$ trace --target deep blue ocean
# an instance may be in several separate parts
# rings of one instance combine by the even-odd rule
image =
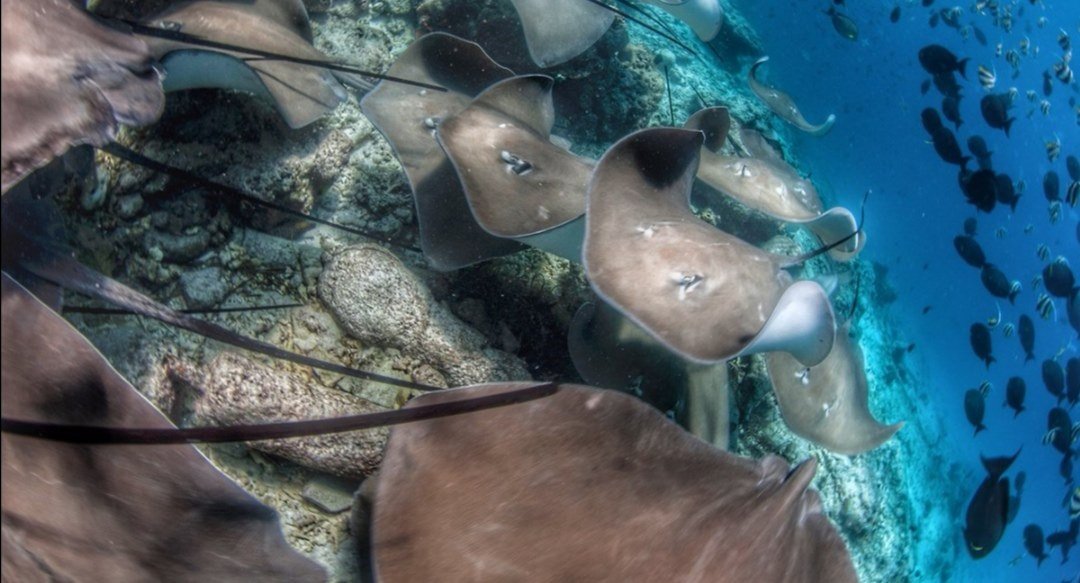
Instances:
[[[1049,115],[1044,116],[1025,94],[1030,88],[1042,95],[1043,72],[1062,56],[1057,41],[1061,29],[1080,41],[1080,1],[1048,0],[1033,5],[1021,2],[1010,34],[964,4],[960,24],[978,26],[987,38],[986,46],[941,23],[931,28],[928,18],[941,1],[928,8],[901,1],[899,22],[888,20],[895,2],[847,2],[843,9],[860,27],[857,41],[842,38],[822,11],[826,2],[740,2],[741,7],[762,37],[770,58],[770,80],[795,95],[808,119],[819,120],[834,111],[839,118],[832,132],[821,138],[798,136],[797,153],[816,181],[840,203],[855,209],[866,190],[872,190],[865,217],[870,241],[863,258],[884,264],[899,297],[891,311],[902,321],[903,340],[914,343],[918,374],[928,382],[934,405],[920,414],[942,418],[951,432],[949,447],[957,449],[972,481],[952,486],[973,492],[984,475],[978,457],[1009,455],[1024,448],[1008,476],[1027,473],[1019,514],[991,556],[977,561],[961,556],[957,576],[970,581],[1074,581],[1080,572],[1080,550],[1074,549],[1064,565],[1056,548],[1039,570],[1030,556],[1009,564],[1023,552],[1022,530],[1035,522],[1047,533],[1068,528],[1068,515],[1061,501],[1071,488],[1059,474],[1060,454],[1041,442],[1047,427],[1047,412],[1057,401],[1044,387],[1039,363],[1056,355],[1060,363],[1079,354],[1080,346],[1066,319],[1064,300],[1056,299],[1056,315],[1047,320],[1038,317],[1032,280],[1046,264],[1035,254],[1039,244],[1047,244],[1052,258],[1063,255],[1075,269],[1080,263],[1076,210],[1064,205],[1061,220],[1052,225],[1042,187],[1044,173],[1055,169],[1067,188],[1066,155],[1080,153],[1080,130],[1071,100],[1079,98],[1076,89],[1054,80]],[[924,96],[919,87],[929,76],[918,63],[918,49],[932,42],[943,45],[962,58],[970,58],[966,80],[962,79],[961,125],[956,133],[962,148],[970,135],[984,136],[993,154],[993,169],[1027,185],[1014,213],[1000,204],[988,215],[967,203],[957,184],[957,168],[938,158],[919,120],[924,107],[941,108],[942,95],[932,87]],[[978,219],[977,237],[989,260],[1024,285],[1014,304],[992,297],[981,283],[978,270],[963,263],[951,243],[969,216]],[[976,70],[981,63],[997,71],[997,91],[1018,88],[1011,137],[987,126],[980,113],[979,101],[984,94]],[[986,429],[975,438],[963,411],[963,393],[988,379],[994,385],[987,399]],[[969,326],[995,315],[1000,305],[1001,322],[992,334],[995,362],[988,369],[969,346]],[[1007,339],[1002,332],[1005,323],[1015,323],[1022,313],[1036,322],[1035,361],[1026,363],[1016,333]],[[1002,407],[1006,382],[1010,376],[1021,376],[1027,383],[1026,410],[1014,419],[1012,410]],[[1026,36],[1040,54],[1022,58],[1019,76],[995,51],[997,42],[1014,49]],[[1062,144],[1060,158],[1049,163],[1044,143],[1058,136]],[[958,515],[954,535],[960,538],[963,517]]]

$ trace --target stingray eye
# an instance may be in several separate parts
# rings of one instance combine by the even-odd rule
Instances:
[[[442,118],[436,117],[428,117],[423,120],[423,126],[432,132],[437,129],[438,125]]]
[[[691,292],[705,279],[703,275],[695,273],[684,273],[678,275],[677,283],[679,287],[679,299],[684,300],[687,296],[687,294]]]
[[[522,175],[527,173],[533,169],[533,165],[529,162],[510,152],[505,150],[500,153],[500,158],[508,165],[508,169],[518,175]]]

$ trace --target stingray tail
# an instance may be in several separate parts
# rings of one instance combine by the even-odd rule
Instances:
[[[69,443],[88,444],[125,444],[152,445],[198,443],[222,443],[325,435],[387,426],[456,415],[538,399],[554,394],[559,389],[555,383],[538,383],[525,387],[483,396],[448,401],[434,404],[342,417],[260,424],[185,428],[128,428],[61,424],[0,418],[0,432]]]
[[[335,72],[354,74],[381,80],[411,85],[435,91],[446,92],[447,88],[437,85],[420,82],[364,70],[349,64],[323,59],[312,59],[286,55],[249,47],[245,47],[213,40],[181,31],[159,28],[124,19],[117,19],[117,21],[128,27],[131,32],[137,35],[174,41],[216,50],[232,51],[264,60],[283,61],[320,68]]]

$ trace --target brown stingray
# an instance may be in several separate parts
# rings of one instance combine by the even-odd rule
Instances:
[[[691,362],[681,358],[615,309],[603,302],[584,304],[573,317],[568,334],[568,346],[574,366],[583,379],[591,385],[633,393],[671,416],[696,436],[721,449],[727,449],[729,442],[729,389],[726,363],[706,365]]]
[[[555,395],[525,404],[397,427],[392,431],[386,458],[376,484],[371,539],[376,574],[381,581],[445,581],[537,580],[552,581],[658,581],[853,582],[857,579],[845,544],[822,510],[819,495],[808,487],[818,464],[812,459],[791,470],[783,459],[774,456],[757,461],[723,452],[693,437],[652,408],[623,393],[562,384]],[[515,384],[499,384],[427,394],[409,403],[432,403],[507,390]]]
[[[192,445],[87,447],[4,433],[2,438],[3,579],[14,581],[319,581],[325,578],[323,570],[288,546],[280,530],[276,514],[221,474]],[[6,275],[2,274],[2,406],[5,417],[118,427],[173,428],[167,419],[131,387],[77,331]]]
[[[511,71],[496,64],[477,44],[443,33],[431,33],[413,42],[391,67],[387,74],[440,85],[448,89],[444,93],[395,83],[381,82],[361,100],[361,109],[393,147],[408,177],[416,202],[422,249],[434,268],[446,270],[454,269],[520,250],[522,244],[489,234],[474,220],[464,193],[453,166],[436,140],[435,131],[442,120],[464,109],[471,100],[492,84],[512,76]]]
[[[542,68],[554,66],[572,59],[592,46],[611,26],[615,15],[612,11],[584,0],[511,0],[521,21],[527,46],[532,60]]]
[[[802,115],[791,96],[782,91],[759,82],[756,77],[757,71],[760,66],[770,59],[766,56],[755,62],[750,69],[748,79],[751,90],[768,106],[771,111],[800,130],[816,136],[824,136],[834,124],[836,119],[835,114],[830,114],[826,121],[820,125],[812,125]]]
[[[820,197],[812,182],[801,176],[761,139],[748,145],[748,150],[762,155],[746,158],[719,154],[731,122],[728,110],[722,107],[701,109],[689,118],[684,127],[704,131],[707,136],[716,136],[703,145],[697,178],[716,190],[737,200],[746,206],[781,221],[804,225],[827,244],[840,240],[858,229],[856,219],[847,209],[836,207],[823,212]],[[861,248],[864,237],[860,232],[855,238],[830,252],[838,259],[851,259]]]
[[[787,354],[778,352],[770,353],[765,356],[768,369],[783,419],[794,433],[836,453],[851,455],[874,449],[889,439],[903,426],[903,422],[887,425],[880,424],[870,412],[868,401],[868,385],[862,351],[848,336],[846,326],[838,334],[829,356],[821,363],[808,369]]]
[[[549,76],[527,75],[510,78],[492,85],[460,112],[443,120],[437,130],[437,138],[456,170],[475,219],[487,232],[498,237],[513,238],[563,256],[574,261],[580,261],[586,186],[593,168],[593,162],[575,155],[552,142],[550,132],[555,118],[551,92],[554,82]],[[560,228],[560,233],[540,234]]]
[[[654,128],[633,133],[608,150],[597,166],[588,190],[584,260],[587,277],[597,293],[677,353],[699,362],[718,362],[746,353],[786,350],[808,366],[821,362],[831,349],[836,324],[826,292],[814,281],[793,282],[783,269],[802,260],[772,255],[719,230],[695,216],[689,207],[689,197],[704,136],[702,132],[670,128]]]
[[[1,6],[2,54],[0,102],[2,109],[2,193],[36,169],[43,166],[72,147],[81,144],[102,145],[113,140],[119,124],[144,125],[155,122],[163,111],[164,97],[160,79],[147,46],[141,40],[98,23],[71,0],[44,0],[28,1],[4,0]]]
[[[175,40],[147,37],[152,52],[162,63],[167,72],[164,83],[167,92],[196,88],[227,88],[249,92],[271,100],[288,125],[296,129],[311,123],[335,107],[348,96],[332,72],[315,66],[272,59],[257,59],[240,52],[211,49]],[[226,2],[215,0],[198,0],[176,4],[145,21],[148,26],[177,31],[204,39],[303,59],[326,60],[325,56],[311,45],[311,29],[302,6],[297,7],[290,0],[253,0],[249,2]]]

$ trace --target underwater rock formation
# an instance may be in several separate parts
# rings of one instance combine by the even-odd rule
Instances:
[[[344,250],[333,257],[320,278],[319,294],[348,334],[370,345],[391,347],[429,363],[443,374],[451,387],[503,380],[526,380],[531,377],[519,361],[511,355],[487,346],[484,337],[460,321],[445,307],[435,302],[429,290],[391,253],[379,246],[361,245]]]
[[[303,419],[326,418],[384,410],[368,401],[344,392],[324,388],[298,376],[275,370],[233,353],[223,353],[208,364],[200,378],[191,383],[198,392],[194,398],[192,423],[196,425],[224,425],[249,424]],[[388,431],[382,428],[363,431],[296,439],[252,441],[249,446],[263,452],[279,456],[308,468],[339,476],[361,478],[375,472],[381,462]]]

